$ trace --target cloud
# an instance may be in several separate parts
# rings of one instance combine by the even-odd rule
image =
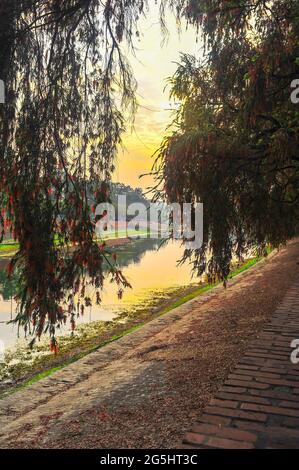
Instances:
[[[171,112],[166,109],[169,102],[169,90],[165,90],[166,81],[175,71],[180,58],[180,51],[191,54],[197,53],[199,46],[195,40],[197,34],[191,26],[187,31],[183,30],[179,36],[174,16],[168,20],[169,39],[162,48],[162,36],[160,28],[157,8],[155,7],[147,18],[142,20],[139,28],[142,33],[138,45],[137,43],[136,57],[131,53],[129,59],[138,83],[138,96],[139,108],[135,120],[134,130],[126,133],[123,139],[124,151],[120,150],[118,157],[114,179],[135,186],[146,187],[149,183],[149,179],[139,180],[139,174],[149,172],[153,163],[152,155],[158,148],[162,141],[165,130],[171,119]]]

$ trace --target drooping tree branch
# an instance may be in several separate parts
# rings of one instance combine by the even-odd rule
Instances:
[[[178,15],[185,14],[190,22],[197,25],[206,45],[204,58],[198,61],[193,57],[184,55],[175,75],[170,81],[173,97],[182,103],[177,113],[174,131],[163,141],[154,169],[160,189],[159,196],[164,195],[166,200],[183,202],[200,201],[204,203],[204,243],[200,250],[186,252],[184,259],[191,258],[195,269],[200,274],[207,269],[212,280],[217,277],[225,280],[229,273],[232,256],[241,256],[256,248],[260,253],[268,243],[276,246],[299,233],[298,180],[299,176],[298,153],[299,134],[298,121],[298,108],[291,100],[291,82],[294,77],[299,77],[299,7],[298,2],[292,0],[227,2],[222,0],[205,0],[201,2],[180,2]]]
[[[96,288],[98,302],[104,279],[102,266],[104,261],[110,265],[110,274],[120,288],[127,283],[106,252],[105,245],[95,240],[90,208],[90,195],[95,204],[108,198],[106,187],[100,183],[109,181],[114,167],[114,160],[126,120],[132,116],[136,108],[135,95],[136,83],[120,45],[124,38],[130,45],[135,32],[135,24],[146,5],[145,1],[83,0],[16,0],[2,0],[0,4],[0,77],[6,85],[6,102],[0,111],[0,134],[1,168],[0,172],[1,216],[6,229],[10,229],[21,246],[10,264],[9,271],[19,269],[21,282],[17,296],[18,306],[16,321],[27,330],[31,327],[38,337],[46,330],[50,331],[55,349],[55,327],[69,316],[73,319],[92,301],[85,288],[87,281]]]

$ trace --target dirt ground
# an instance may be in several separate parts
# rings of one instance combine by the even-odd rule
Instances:
[[[134,342],[134,332],[131,336],[130,346],[123,354],[96,373],[88,377],[78,385],[52,397],[44,404],[28,410],[21,416],[7,422],[0,437],[0,447],[21,448],[174,448],[179,446],[183,435],[224,381],[243,354],[250,341],[258,336],[260,331],[282,299],[287,289],[299,275],[299,241],[295,240],[282,250],[230,281],[228,288],[217,288],[178,309],[184,309],[184,314],[176,319],[172,312],[172,321],[140,342]],[[64,414],[64,408],[69,408],[68,413]],[[45,416],[44,409],[48,410]]]

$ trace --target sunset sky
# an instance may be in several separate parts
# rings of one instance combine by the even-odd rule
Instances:
[[[150,170],[153,162],[151,156],[158,147],[165,133],[165,129],[170,121],[169,89],[164,90],[166,83],[166,79],[174,73],[177,67],[175,62],[179,62],[180,53],[197,53],[200,47],[196,42],[196,34],[192,26],[186,31],[184,27],[179,35],[174,16],[168,15],[167,24],[170,35],[167,42],[162,45],[162,38],[158,9],[153,6],[149,15],[140,22],[139,31],[141,32],[140,40],[137,44],[136,59],[132,54],[130,60],[138,85],[138,101],[140,106],[135,121],[135,131],[126,133],[123,140],[125,150],[119,152],[118,160],[114,177],[114,181],[119,181],[134,186],[140,186],[144,188],[150,183],[151,179],[147,177],[139,179],[139,175]]]

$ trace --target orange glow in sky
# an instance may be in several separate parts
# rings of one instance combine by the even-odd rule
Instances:
[[[165,130],[171,119],[169,96],[169,88],[165,90],[166,79],[174,74],[180,59],[180,53],[197,54],[200,46],[196,41],[196,31],[190,26],[186,32],[184,26],[179,34],[175,19],[170,13],[166,21],[169,32],[168,42],[162,44],[163,38],[159,21],[159,13],[157,7],[152,7],[146,19],[142,19],[139,26],[140,40],[136,45],[136,58],[132,53],[130,60],[138,85],[138,97],[139,109],[136,116],[134,130],[127,132],[123,139],[124,150],[120,150],[113,179],[136,187],[146,188],[153,180],[149,177],[139,178],[140,174],[149,172],[154,160],[151,156],[159,146],[165,134]]]

